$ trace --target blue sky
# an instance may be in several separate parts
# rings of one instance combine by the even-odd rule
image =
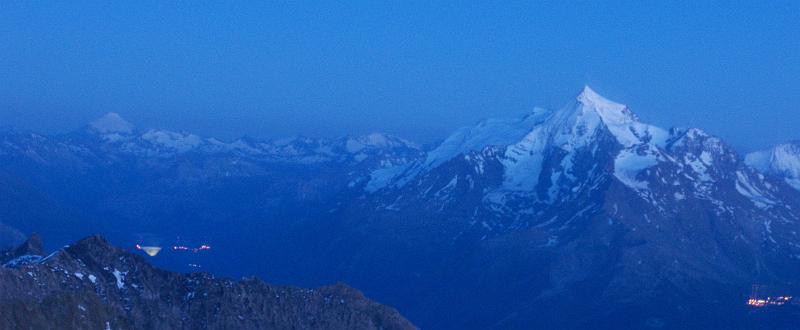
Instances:
[[[515,116],[536,106],[561,108],[587,84],[610,99],[629,105],[643,120],[663,127],[698,126],[722,137],[741,149],[750,150],[800,137],[800,1],[692,1],[680,2],[630,1],[474,2],[273,2],[231,3],[143,1],[125,3],[93,2],[2,2],[0,11],[0,124],[45,132],[67,132],[111,110],[140,126],[186,130],[229,139],[245,134],[265,138],[301,134],[321,137],[384,131],[424,143],[441,138],[457,127],[471,124],[484,117]]]

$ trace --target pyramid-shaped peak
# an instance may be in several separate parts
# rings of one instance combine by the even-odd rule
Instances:
[[[26,241],[14,251],[15,256],[32,255],[44,255],[42,239],[39,234],[34,233],[30,236],[28,240]]]
[[[587,85],[583,89],[581,93],[577,97],[577,101],[586,106],[591,107],[598,109],[603,109],[621,111],[627,108],[625,105],[617,103],[606,98],[602,96],[596,92]]]
[[[94,129],[101,133],[132,133],[134,126],[119,115],[118,113],[110,112],[90,123],[89,126]]]
[[[78,241],[73,246],[78,247],[94,249],[111,249],[112,245],[102,236],[98,234],[86,237]]]

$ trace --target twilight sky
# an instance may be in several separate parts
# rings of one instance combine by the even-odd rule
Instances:
[[[236,4],[189,1],[178,4],[165,1],[103,2],[0,2],[0,125],[51,133],[73,130],[108,111],[117,112],[138,126],[185,130],[226,139],[246,135],[267,138],[299,134],[322,137],[383,131],[424,143],[440,139],[454,129],[487,117],[515,116],[536,106],[559,108],[571,100],[585,84],[611,99],[628,105],[644,121],[664,127],[677,126],[701,127],[746,151],[800,137],[800,1],[786,1],[630,1],[529,1],[500,3],[351,1],[335,3],[261,1]]]

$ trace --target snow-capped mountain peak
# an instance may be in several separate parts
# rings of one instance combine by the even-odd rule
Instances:
[[[503,189],[513,191],[533,191],[540,183],[540,175],[549,156],[554,150],[564,156],[559,167],[566,177],[572,179],[576,174],[570,166],[580,157],[581,150],[589,150],[595,158],[597,148],[610,135],[623,148],[615,154],[615,176],[626,185],[635,189],[647,188],[635,177],[643,170],[657,164],[661,157],[659,147],[664,146],[669,136],[666,130],[639,122],[638,118],[624,105],[611,101],[600,95],[587,86],[576,98],[574,102],[556,112],[543,123],[532,129],[527,136],[507,149],[504,164],[506,171]],[[555,172],[550,181],[557,180]],[[608,152],[617,152],[610,148]]]
[[[607,111],[616,111],[621,112],[625,110],[627,106],[607,99],[596,92],[588,86],[585,86],[581,93],[576,97],[577,101],[585,106],[600,110]]]
[[[460,129],[445,140],[440,146],[429,152],[424,163],[404,168],[389,168],[373,174],[368,190],[376,190],[393,183],[401,186],[412,177],[441,165],[461,154],[465,155],[492,146],[504,149],[503,156],[500,160],[504,168],[504,181],[499,189],[508,192],[533,192],[539,184],[540,175],[553,150],[564,155],[559,168],[567,178],[573,178],[575,174],[570,164],[577,159],[579,150],[595,150],[597,145],[605,143],[608,137],[612,137],[623,147],[617,164],[618,176],[630,186],[641,188],[634,177],[642,170],[656,164],[661,157],[658,148],[664,146],[670,134],[664,129],[642,123],[626,106],[609,100],[586,86],[569,105],[555,112],[539,108],[519,119],[487,119],[474,126]],[[553,173],[550,181],[556,180],[557,173]]]
[[[117,113],[113,112],[109,112],[103,116],[93,121],[89,124],[89,128],[90,127],[98,132],[105,134],[116,133],[121,133],[128,134],[133,132],[134,126],[123,118]]]
[[[615,137],[619,143],[626,147],[649,142],[663,143],[668,135],[667,131],[657,127],[641,123],[638,118],[626,105],[614,102],[602,96],[586,85],[583,90],[576,98],[576,102],[574,106],[568,107],[567,112],[573,113],[577,112],[583,117],[588,117],[590,121],[596,115],[600,121],[604,124]]]

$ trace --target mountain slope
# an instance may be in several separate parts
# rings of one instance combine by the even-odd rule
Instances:
[[[315,329],[412,329],[416,328],[393,309],[370,301],[359,292],[342,284],[310,290],[297,288],[271,286],[257,279],[245,279],[238,282],[198,273],[190,274],[169,273],[152,267],[139,257],[112,246],[99,236],[91,236],[46,256],[41,256],[41,243],[37,236],[8,256],[12,260],[3,260],[4,267],[0,268],[0,288],[4,294],[0,297],[0,322],[3,328],[63,328],[166,329],[288,329],[292,328]]]

